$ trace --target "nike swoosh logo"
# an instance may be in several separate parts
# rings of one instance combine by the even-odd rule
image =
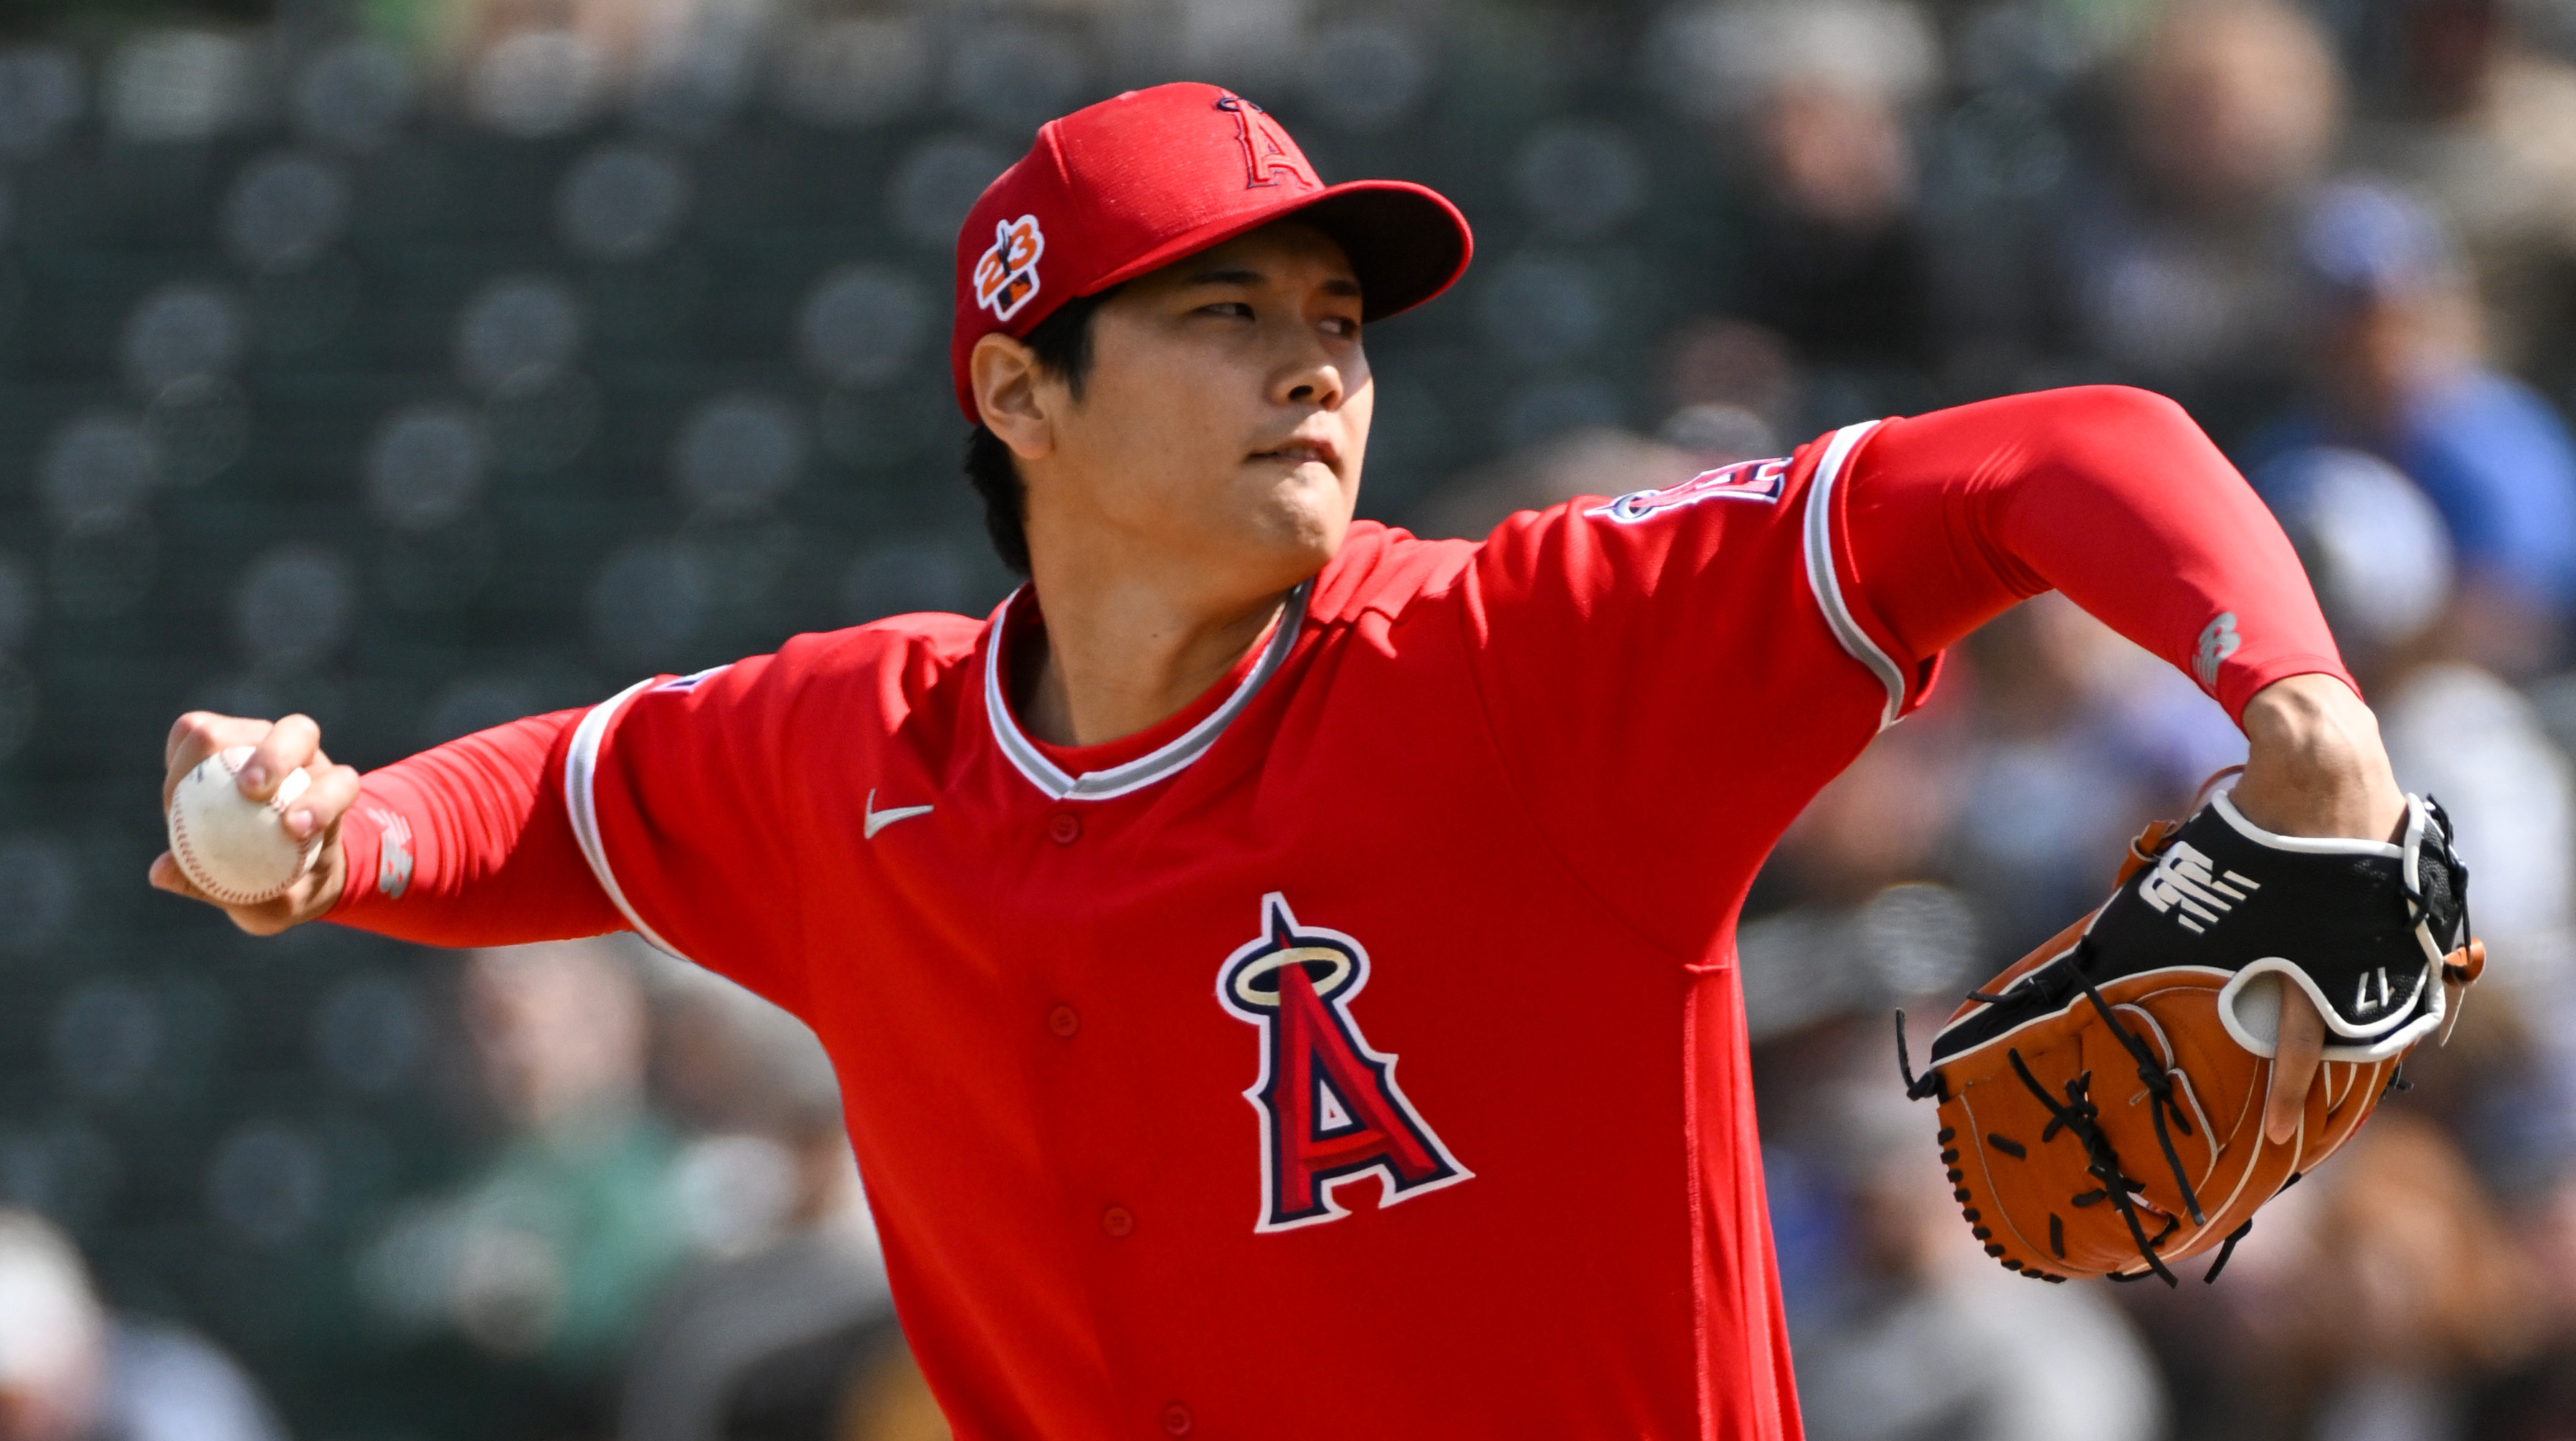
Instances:
[[[871,839],[884,827],[899,821],[930,813],[935,808],[928,804],[879,810],[874,807],[875,789],[869,792],[865,805],[864,836]]]

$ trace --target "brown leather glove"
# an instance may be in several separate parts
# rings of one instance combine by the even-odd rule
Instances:
[[[2004,1267],[2038,1279],[2174,1277],[2167,1263],[2216,1248],[2213,1281],[2258,1208],[2349,1140],[2393,1084],[2411,1047],[2440,1031],[2483,966],[2484,946],[2468,937],[2465,869],[2452,849],[2452,825],[2436,803],[2409,795],[2405,829],[2397,843],[2277,836],[2250,824],[2221,793],[2183,823],[2156,822],[2136,840],[2110,900],[1970,995],[1935,1037],[1926,1071],[1913,1075],[1898,1014],[1899,1060],[1913,1098],[1938,1098],[1942,1160],[1973,1234]],[[2266,1141],[2262,1118],[2284,985],[2301,986],[2326,1021],[2326,1045],[2298,1133],[2285,1145]]]

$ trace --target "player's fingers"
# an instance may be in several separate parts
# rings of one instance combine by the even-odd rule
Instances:
[[[327,911],[331,900],[336,900],[336,888],[328,898],[318,898],[309,884],[300,885],[286,897],[252,905],[230,905],[212,899],[190,882],[171,854],[164,852],[154,860],[146,877],[155,888],[218,907],[243,932],[263,937],[277,934],[304,920]]]
[[[184,872],[170,853],[165,850],[155,858],[148,871],[147,879],[153,887],[187,898],[201,900],[206,899],[187,878]]]
[[[2319,1067],[2325,1029],[2323,1018],[2301,988],[2283,981],[2279,1031],[2265,1113],[2265,1137],[2275,1144],[2286,1143],[2295,1135],[2304,1112],[2309,1089]]]
[[[304,714],[292,714],[278,721],[258,743],[237,777],[237,783],[244,796],[265,802],[275,791],[277,785],[289,771],[304,768],[319,751],[319,725]]]
[[[240,929],[255,936],[274,935],[296,924],[302,917],[296,903],[284,899],[249,906],[225,904],[205,895],[190,882],[171,856],[165,851],[153,864],[148,874],[149,881],[155,888],[216,907]]]
[[[268,721],[197,711],[182,715],[175,723],[165,744],[165,781],[162,797],[165,810],[178,782],[207,757],[234,745],[255,745],[273,729]]]
[[[165,740],[165,768],[175,765],[184,743],[190,738],[206,714],[202,712],[187,712],[177,718]]]
[[[294,901],[281,899],[249,906],[227,906],[223,908],[228,918],[241,930],[253,936],[264,937],[276,935],[292,927],[301,919]]]
[[[297,798],[284,817],[284,823],[289,833],[299,839],[310,836],[336,823],[359,794],[360,778],[354,767],[332,766],[318,772],[304,793]]]

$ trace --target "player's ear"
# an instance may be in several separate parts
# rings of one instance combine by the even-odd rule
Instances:
[[[1052,423],[1039,383],[1039,368],[1035,351],[1017,339],[997,332],[980,337],[969,356],[969,380],[984,424],[1020,459],[1039,459],[1053,450]]]

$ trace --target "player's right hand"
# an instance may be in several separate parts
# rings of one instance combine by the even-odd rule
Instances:
[[[236,781],[247,798],[265,803],[288,771],[306,770],[310,784],[283,822],[298,839],[318,833],[323,837],[314,864],[280,897],[253,905],[225,905],[199,892],[167,850],[154,859],[147,876],[153,887],[218,906],[245,932],[269,936],[329,912],[343,892],[345,866],[340,835],[341,822],[359,794],[359,773],[352,767],[334,764],[321,749],[319,726],[308,717],[294,714],[275,722],[190,711],[175,722],[165,748],[164,814],[178,782],[208,757],[233,746],[249,745],[255,750]]]

